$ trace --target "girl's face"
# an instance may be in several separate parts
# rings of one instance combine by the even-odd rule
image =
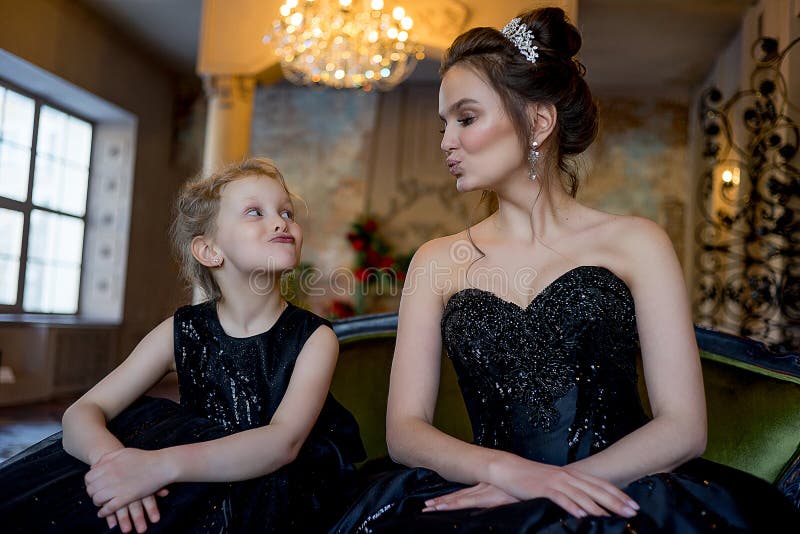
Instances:
[[[455,65],[448,70],[442,80],[439,93],[439,115],[443,122],[443,135],[441,146],[446,155],[446,162],[449,170],[456,178],[456,188],[462,192],[484,189],[493,190],[512,175],[528,176],[528,165],[526,155],[522,148],[516,131],[496,91],[471,69],[465,66]]]
[[[223,268],[232,268],[247,274],[255,272],[281,272],[295,267],[299,261],[302,245],[302,230],[294,219],[294,207],[288,194],[277,180],[260,176],[250,176],[230,182],[223,187],[213,240],[223,259]]]

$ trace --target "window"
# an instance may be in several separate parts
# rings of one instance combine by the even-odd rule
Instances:
[[[51,104],[0,82],[0,311],[15,313],[50,313],[73,314],[78,313],[93,130],[93,124],[66,112]]]

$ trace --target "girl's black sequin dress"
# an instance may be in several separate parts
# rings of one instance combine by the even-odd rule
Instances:
[[[563,466],[602,450],[647,422],[637,391],[636,359],[639,347],[633,298],[626,284],[606,268],[582,265],[565,273],[537,296],[525,309],[480,289],[463,289],[451,297],[444,310],[441,324],[443,342],[455,367],[473,429],[475,444],[490,448],[505,450],[534,461]],[[702,460],[694,460],[676,471],[643,477],[622,489],[642,506],[637,516],[629,519],[618,516],[575,519],[545,497],[489,509],[430,512],[421,513],[426,500],[467,486],[447,481],[428,469],[407,469],[383,476],[365,491],[336,526],[334,532],[405,532],[592,533],[782,532],[786,525],[798,526],[798,515],[780,492],[766,482],[736,470]]]
[[[109,423],[109,429],[127,446],[148,450],[213,439],[268,424],[286,391],[299,352],[313,332],[328,321],[290,304],[269,331],[245,339],[226,336],[219,322],[214,301],[180,308],[174,315],[175,358],[181,398],[180,405],[165,399],[142,398]],[[295,461],[275,472],[252,480],[229,483],[184,483],[171,485],[168,497],[158,498],[161,521],[148,527],[148,532],[322,532],[340,515],[354,484],[352,463],[363,459],[365,455],[354,417],[329,394],[317,423]],[[89,466],[63,452],[60,432],[0,464],[0,532],[108,532],[107,522],[96,517],[98,509],[87,496],[83,480]]]

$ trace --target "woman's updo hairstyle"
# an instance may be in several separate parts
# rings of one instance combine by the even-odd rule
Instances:
[[[525,108],[528,103],[544,103],[553,105],[557,113],[557,122],[551,134],[543,144],[550,156],[549,164],[555,163],[568,178],[566,189],[574,197],[578,188],[577,169],[565,157],[582,153],[596,137],[598,126],[598,111],[588,86],[584,80],[585,68],[576,58],[582,43],[580,32],[567,20],[565,12],[559,8],[544,8],[529,11],[519,16],[521,23],[532,31],[534,36],[533,45],[538,46],[536,63],[529,62],[513,42],[496,29],[484,27],[470,29],[459,36],[445,53],[440,71],[442,77],[455,64],[464,64],[471,68],[497,91],[527,153],[531,138],[532,125]],[[547,173],[541,173],[537,179],[546,179]]]

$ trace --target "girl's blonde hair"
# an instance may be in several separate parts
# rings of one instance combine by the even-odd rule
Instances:
[[[253,157],[237,163],[230,164],[208,176],[198,175],[186,181],[180,189],[175,205],[173,222],[170,229],[170,235],[175,254],[180,265],[181,276],[188,284],[199,286],[209,299],[219,299],[221,295],[220,289],[213,277],[210,269],[199,263],[192,254],[192,240],[198,236],[213,234],[216,228],[216,222],[223,187],[236,180],[252,176],[276,179],[288,194],[293,197],[287,187],[283,176],[273,161],[262,157]]]

